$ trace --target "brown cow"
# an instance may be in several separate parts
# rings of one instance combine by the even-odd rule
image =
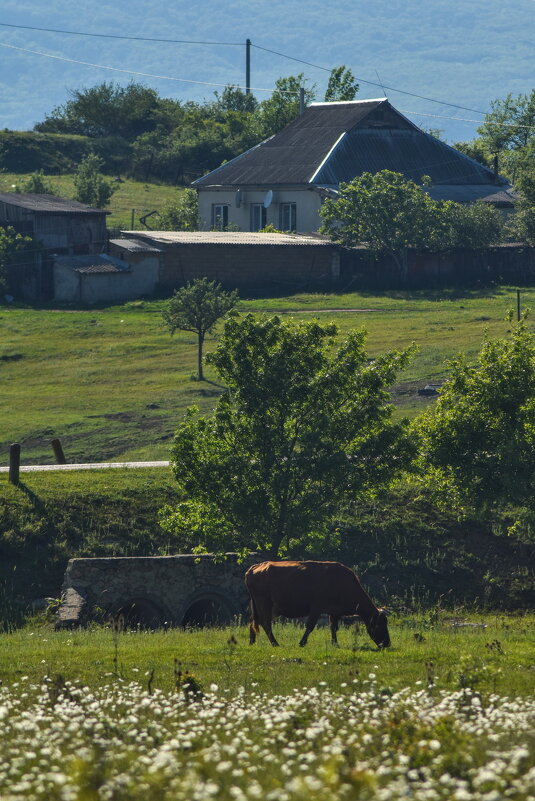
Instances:
[[[279,615],[291,618],[307,617],[306,628],[299,646],[305,645],[321,614],[329,614],[333,645],[337,645],[337,633],[340,617],[357,614],[364,620],[368,633],[378,647],[389,647],[390,641],[385,610],[377,608],[361,585],[357,576],[349,567],[337,562],[315,561],[267,561],[253,566],[245,573],[245,582],[251,598],[252,621],[250,627],[250,644],[254,644],[260,624],[274,647],[279,645],[272,632],[272,620]]]

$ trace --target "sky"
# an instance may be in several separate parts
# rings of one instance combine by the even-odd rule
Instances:
[[[228,84],[244,85],[246,38],[252,39],[251,84],[259,101],[269,95],[277,77],[304,72],[309,84],[316,85],[319,100],[323,97],[330,69],[344,63],[360,81],[360,98],[388,96],[393,105],[422,127],[440,129],[446,141],[472,139],[493,99],[532,91],[534,82],[535,0],[515,0],[515,4],[504,4],[502,0],[340,0],[227,0],[227,4],[210,0],[142,3],[138,0],[117,0],[112,4],[98,0],[90,4],[76,4],[69,0],[3,0],[0,10],[0,98],[0,127],[16,130],[28,129],[69,98],[69,91],[111,80],[123,85],[132,80],[154,87],[162,96],[185,100],[213,100],[213,92]],[[142,37],[175,41],[142,41]]]

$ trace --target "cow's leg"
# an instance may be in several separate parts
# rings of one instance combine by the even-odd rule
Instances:
[[[280,645],[275,638],[272,631],[272,625],[271,616],[269,616],[265,623],[262,623],[262,626],[272,646],[277,647]]]
[[[311,612],[307,620],[306,625],[305,631],[301,639],[300,644],[303,648],[306,644],[309,636],[315,627],[320,615],[320,612]]]
[[[339,618],[331,615],[330,618],[330,623],[332,643],[333,645],[338,646],[337,635],[339,624]]]
[[[275,638],[272,631],[273,606],[271,602],[262,603],[257,601],[256,604],[256,620],[264,630],[272,646],[278,646],[279,644]]]

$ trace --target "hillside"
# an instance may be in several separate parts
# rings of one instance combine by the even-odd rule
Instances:
[[[435,0],[430,4],[420,0],[380,0],[372,5],[361,0],[333,0],[328,6],[316,0],[304,4],[298,0],[278,0],[253,6],[241,0],[222,6],[212,0],[199,4],[166,4],[158,0],[148,6],[136,0],[118,0],[112,6],[74,5],[66,0],[51,0],[45,5],[5,0],[0,23],[119,36],[234,43],[230,46],[136,41],[81,36],[6,27],[0,29],[3,68],[0,83],[3,101],[0,127],[26,130],[67,99],[68,89],[114,80],[124,84],[133,79],[154,87],[164,96],[187,100],[209,98],[219,85],[244,83],[244,43],[247,37],[253,41],[251,83],[255,89],[272,89],[276,77],[304,72],[322,98],[329,72],[278,56],[272,50],[328,68],[344,63],[361,79],[361,98],[383,96],[383,85],[485,111],[492,99],[532,89],[532,43],[535,36],[535,5],[532,0],[518,0],[513,9],[497,0],[473,0],[469,5],[458,0]],[[423,115],[428,114],[480,119],[480,115],[399,93],[388,87],[388,98],[419,125],[443,129],[448,141],[473,138],[476,125]],[[37,55],[29,50],[54,55],[55,59]],[[89,65],[114,66],[114,72]],[[267,96],[265,92],[255,91],[260,100]],[[173,77],[167,81],[154,75]]]
[[[60,437],[68,462],[138,459],[167,459],[172,436],[187,406],[196,404],[208,412],[223,389],[211,367],[207,367],[205,383],[192,380],[196,367],[196,335],[178,331],[173,338],[163,326],[159,301],[141,301],[110,308],[74,309],[0,308],[0,367],[4,402],[0,406],[0,461],[6,465],[10,442],[21,442],[23,463],[53,462],[50,439]],[[446,361],[462,350],[473,356],[478,351],[487,331],[491,336],[504,336],[507,326],[503,318],[516,302],[516,291],[510,288],[490,287],[477,290],[397,292],[380,294],[310,295],[241,301],[240,311],[292,313],[336,321],[342,335],[351,329],[365,327],[368,331],[368,349],[371,355],[417,343],[419,350],[393,389],[396,414],[414,416],[430,401],[417,395],[417,388],[446,376]],[[522,306],[535,307],[535,289],[522,289]],[[205,350],[213,350],[216,338],[208,337]]]

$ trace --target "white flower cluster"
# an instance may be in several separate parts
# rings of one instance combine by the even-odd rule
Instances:
[[[272,697],[242,691],[232,698],[214,684],[201,700],[189,701],[182,694],[148,693],[140,684],[121,682],[94,691],[68,683],[58,686],[47,680],[39,688],[26,681],[0,691],[0,798],[4,801],[79,801],[85,799],[116,801],[329,801],[360,799],[387,801],[410,798],[416,801],[525,801],[535,798],[534,699],[513,700],[493,695],[482,704],[478,696],[468,690],[433,695],[424,690],[380,693],[372,679],[356,688],[344,684],[337,693],[322,687],[295,690],[291,695]]]

